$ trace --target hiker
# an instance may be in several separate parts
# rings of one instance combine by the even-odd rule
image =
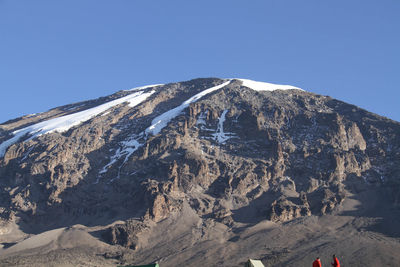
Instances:
[[[334,254],[333,256],[333,262],[331,263],[333,267],[340,267],[340,264],[338,259]]]
[[[312,267],[322,267],[322,265],[319,257],[317,257],[315,261],[313,263]]]

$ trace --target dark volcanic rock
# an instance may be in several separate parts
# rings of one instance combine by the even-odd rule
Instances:
[[[293,199],[292,201],[284,197],[280,197],[277,201],[276,199],[272,204],[270,214],[268,219],[275,222],[282,222],[291,220],[299,217],[306,216],[310,216],[311,212],[310,207],[305,194],[303,193],[299,199]]]
[[[102,236],[105,241],[113,245],[120,245],[127,248],[135,250],[138,246],[138,234],[147,228],[144,224],[136,222],[129,220],[124,224],[117,224],[111,227],[106,229]]]

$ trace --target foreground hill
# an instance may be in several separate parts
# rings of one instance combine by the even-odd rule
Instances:
[[[399,211],[400,183],[400,124],[332,98],[307,92],[295,87],[256,82],[248,80],[207,78],[163,85],[154,85],[118,92],[110,96],[56,108],[49,111],[12,120],[0,125],[0,241],[3,246],[0,257],[5,266],[16,265],[42,266],[50,262],[59,265],[112,266],[118,263],[145,263],[158,260],[162,266],[199,265],[241,266],[248,258],[258,258],[270,266],[306,266],[318,255],[327,264],[334,252],[346,266],[393,266],[400,261],[399,251],[400,221]]]

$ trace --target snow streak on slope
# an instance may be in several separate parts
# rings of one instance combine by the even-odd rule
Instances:
[[[225,143],[228,139],[232,138],[233,134],[224,132],[223,125],[226,119],[226,115],[228,111],[229,110],[224,110],[219,119],[219,123],[218,124],[216,133],[213,134],[213,136],[218,142],[219,143]]]
[[[256,81],[245,79],[235,79],[242,81],[242,85],[257,91],[271,91],[280,89],[285,90],[296,89],[301,90],[303,89],[294,86],[288,85],[282,85]]]
[[[222,84],[205,90],[195,95],[181,104],[181,105],[158,116],[152,121],[152,125],[146,129],[146,134],[151,134],[155,135],[159,133],[168,123],[171,120],[177,116],[186,108],[192,103],[196,102],[198,100],[204,96],[212,92],[222,88],[230,83],[231,82],[230,80]]]
[[[14,137],[0,144],[0,157],[4,156],[5,153],[8,147],[16,143],[22,138],[27,135],[31,138],[27,139],[30,140],[41,135],[53,132],[64,132],[70,129],[70,128],[88,120],[98,115],[114,106],[121,104],[128,101],[130,107],[134,107],[142,102],[155,92],[155,91],[144,93],[143,91],[139,91],[129,95],[103,104],[83,111],[52,119],[35,124],[13,132]]]

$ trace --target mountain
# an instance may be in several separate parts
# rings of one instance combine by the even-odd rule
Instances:
[[[336,254],[344,266],[395,266],[400,260],[400,211],[400,123],[385,118],[327,96],[317,95],[292,86],[271,84],[243,79],[202,78],[183,82],[148,86],[121,91],[109,96],[55,108],[44,113],[29,115],[0,124],[0,244],[0,266],[42,266],[51,263],[55,266],[114,266],[118,264],[140,264],[159,261],[161,266],[198,265],[242,266],[248,258],[259,258],[268,266],[307,266],[318,256],[328,265],[332,254]]]

